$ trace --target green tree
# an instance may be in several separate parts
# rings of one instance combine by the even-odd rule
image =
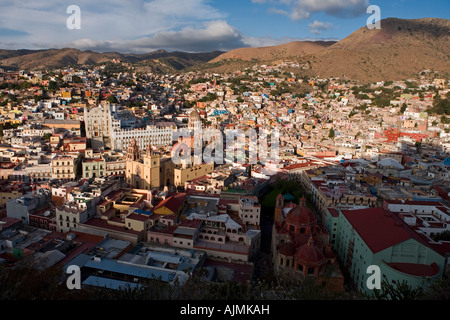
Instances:
[[[73,75],[72,78],[72,82],[77,83],[82,83],[82,81],[81,77],[77,76],[78,75]]]
[[[406,111],[407,107],[406,103],[403,103],[401,108],[400,109],[399,114],[402,114]]]
[[[43,139],[47,141],[49,141],[51,136],[53,135],[50,133],[46,133],[43,135]]]
[[[328,137],[330,138],[334,138],[335,136],[335,132],[333,127],[331,128],[330,128]]]
[[[116,97],[116,96],[111,94],[106,100],[108,101],[106,102],[113,103],[118,103],[118,101]]]
[[[422,287],[420,287],[413,289],[405,280],[401,281],[395,283],[395,285],[390,283],[384,279],[381,284],[381,290],[374,290],[374,294],[377,300],[383,300],[418,300],[425,296],[425,293]]]

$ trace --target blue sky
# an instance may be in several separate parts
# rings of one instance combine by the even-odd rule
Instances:
[[[32,49],[73,47],[85,50],[131,52],[143,53],[159,49],[201,52],[216,50],[224,51],[243,46],[260,46],[275,45],[296,40],[336,40],[344,38],[365,25],[369,15],[366,11],[369,5],[379,5],[382,19],[390,17],[410,19],[431,17],[449,19],[450,1],[446,0],[421,1],[417,0],[241,0],[97,0],[41,0],[37,1],[21,0],[0,0],[0,49]],[[68,29],[67,20],[72,14],[66,10],[71,4],[80,7],[80,29]]]

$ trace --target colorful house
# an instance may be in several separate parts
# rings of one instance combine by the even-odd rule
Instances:
[[[174,195],[163,200],[157,205],[155,207],[152,211],[156,214],[165,215],[173,215],[178,216],[183,210],[185,206],[187,198],[185,193],[181,193]]]

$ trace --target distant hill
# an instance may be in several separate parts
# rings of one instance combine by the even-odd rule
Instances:
[[[311,66],[314,73],[323,77],[340,77],[367,82],[387,80],[401,80],[409,78],[425,70],[435,70],[444,76],[450,74],[450,20],[429,18],[412,20],[390,18],[381,21],[381,29],[370,30],[366,27],[361,28],[342,40],[324,50],[310,56]]]
[[[134,63],[139,67],[152,71],[155,69],[161,72],[168,72],[177,71],[200,63],[204,63],[224,53],[220,51],[204,53],[169,52],[161,50],[143,54],[122,54],[115,52],[100,53],[91,51],[85,51],[69,48],[63,49],[33,50],[0,50],[0,67],[7,67],[19,70],[33,70],[49,68],[59,68],[78,65],[93,65],[106,62],[112,59],[119,59],[124,62]]]
[[[393,18],[389,18],[381,21],[381,29],[370,30],[365,26],[338,42],[310,41],[298,41],[276,46],[255,48],[247,47],[224,52],[219,51],[203,53],[169,52],[162,50],[141,54],[100,53],[73,49],[27,50],[0,50],[0,67],[28,70],[84,64],[96,64],[116,59],[132,63],[138,70],[164,73],[190,71],[204,71],[222,73],[240,70],[258,63],[268,63],[285,60],[295,61],[308,66],[307,70],[301,70],[306,76],[316,75],[322,77],[337,77],[364,82],[370,82],[386,80],[402,80],[413,77],[424,70],[435,71],[445,78],[450,76],[450,20],[446,19],[427,18],[410,20]]]
[[[334,41],[296,41],[276,46],[258,47],[248,47],[235,49],[220,55],[209,62],[214,63],[222,60],[233,59],[248,61],[251,60],[270,61],[298,57],[318,52],[334,44]]]

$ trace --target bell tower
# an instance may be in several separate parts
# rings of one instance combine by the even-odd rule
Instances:
[[[144,170],[143,178],[145,179],[146,189],[150,190],[152,188],[160,188],[160,155],[155,151],[153,145],[149,144],[146,150],[143,158]]]
[[[281,224],[283,219],[282,210],[284,206],[284,196],[283,198],[282,194],[279,194],[276,199],[275,213],[274,216],[274,222],[279,225],[280,224]]]
[[[135,139],[132,139],[130,144],[127,149],[127,161],[139,161],[140,159],[140,153],[139,148]]]

